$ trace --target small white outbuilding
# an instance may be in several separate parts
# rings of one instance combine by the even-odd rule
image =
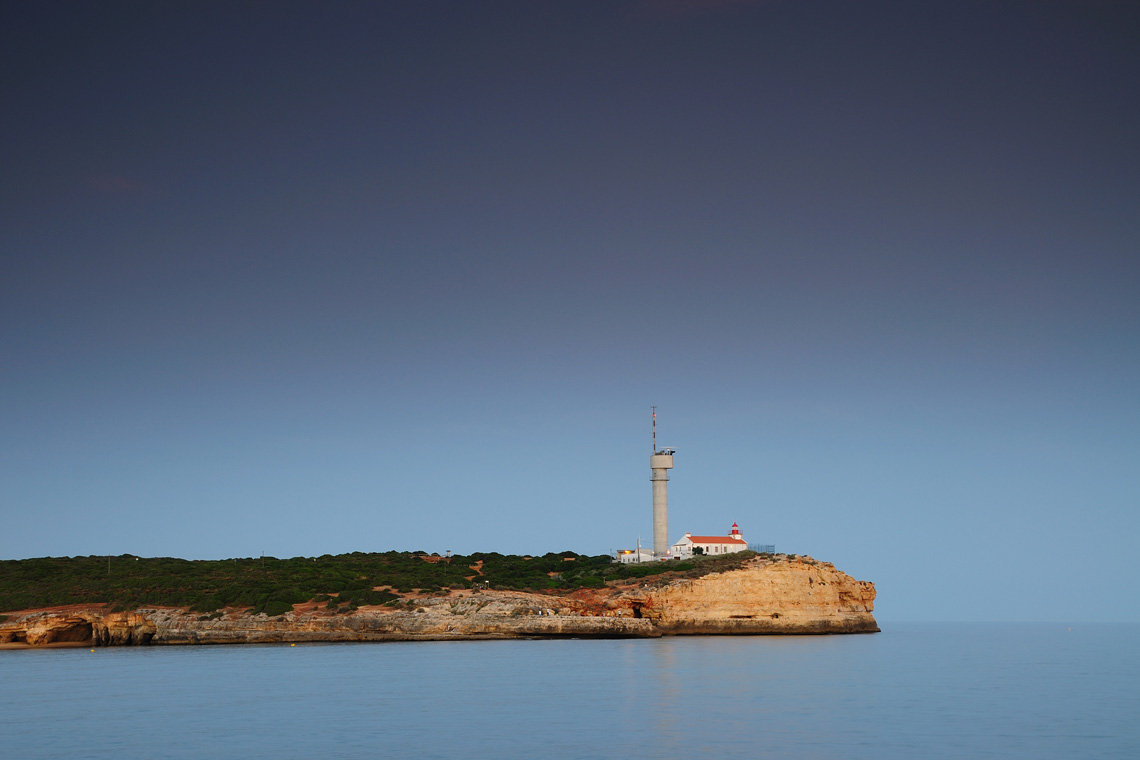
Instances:
[[[625,549],[617,551],[617,559],[621,564],[643,563],[656,562],[659,558],[654,555],[653,551],[647,548],[639,548],[637,549]]]

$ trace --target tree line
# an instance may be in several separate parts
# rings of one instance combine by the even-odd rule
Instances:
[[[177,606],[208,614],[231,606],[273,616],[290,611],[294,604],[314,601],[333,612],[348,612],[364,605],[399,604],[403,594],[430,594],[465,588],[511,589],[559,593],[581,588],[599,588],[610,582],[664,574],[701,575],[736,565],[755,554],[746,552],[714,558],[626,565],[616,563],[607,555],[583,555],[570,551],[533,556],[505,555],[493,552],[443,557],[433,553],[388,551],[280,559],[271,557],[194,560],[166,558],[87,556],[0,561],[0,612],[73,604],[108,604],[118,611],[150,606]]]

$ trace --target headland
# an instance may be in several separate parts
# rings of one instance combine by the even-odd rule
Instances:
[[[665,561],[642,567],[603,566],[599,559],[566,553],[541,557],[441,557],[422,554],[358,555],[349,580],[329,580],[328,568],[341,558],[311,558],[312,588],[339,586],[341,590],[316,595],[291,587],[274,594],[284,600],[307,597],[296,603],[265,598],[265,585],[252,589],[259,596],[229,600],[232,591],[219,587],[199,591],[191,604],[172,590],[163,594],[106,601],[75,599],[82,591],[74,588],[70,603],[11,609],[12,600],[25,597],[0,595],[10,611],[0,613],[0,648],[177,644],[499,639],[545,637],[653,637],[673,635],[837,634],[878,632],[873,613],[875,587],[808,556],[742,553],[727,558],[707,558],[693,562]],[[140,558],[122,557],[19,561],[24,562],[107,562],[109,576],[139,567]],[[422,562],[422,570],[462,581],[412,587],[404,572]],[[399,572],[386,579],[379,573],[363,574],[358,566],[374,558]],[[231,561],[246,579],[257,579],[258,559]],[[522,566],[511,589],[509,577],[490,569]],[[302,570],[307,559],[268,560],[293,563]]]

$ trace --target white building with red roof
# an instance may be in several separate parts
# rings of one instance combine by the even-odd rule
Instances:
[[[698,536],[688,533],[671,547],[671,553],[674,558],[681,559],[691,558],[694,554],[718,555],[747,550],[748,546],[739,529],[738,525],[734,522],[728,536]],[[698,547],[701,551],[697,552]]]

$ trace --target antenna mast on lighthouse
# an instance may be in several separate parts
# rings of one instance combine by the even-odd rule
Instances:
[[[651,406],[652,414],[652,443],[653,447],[652,450],[655,454],[657,450],[656,443],[656,416],[655,412],[656,406]]]

